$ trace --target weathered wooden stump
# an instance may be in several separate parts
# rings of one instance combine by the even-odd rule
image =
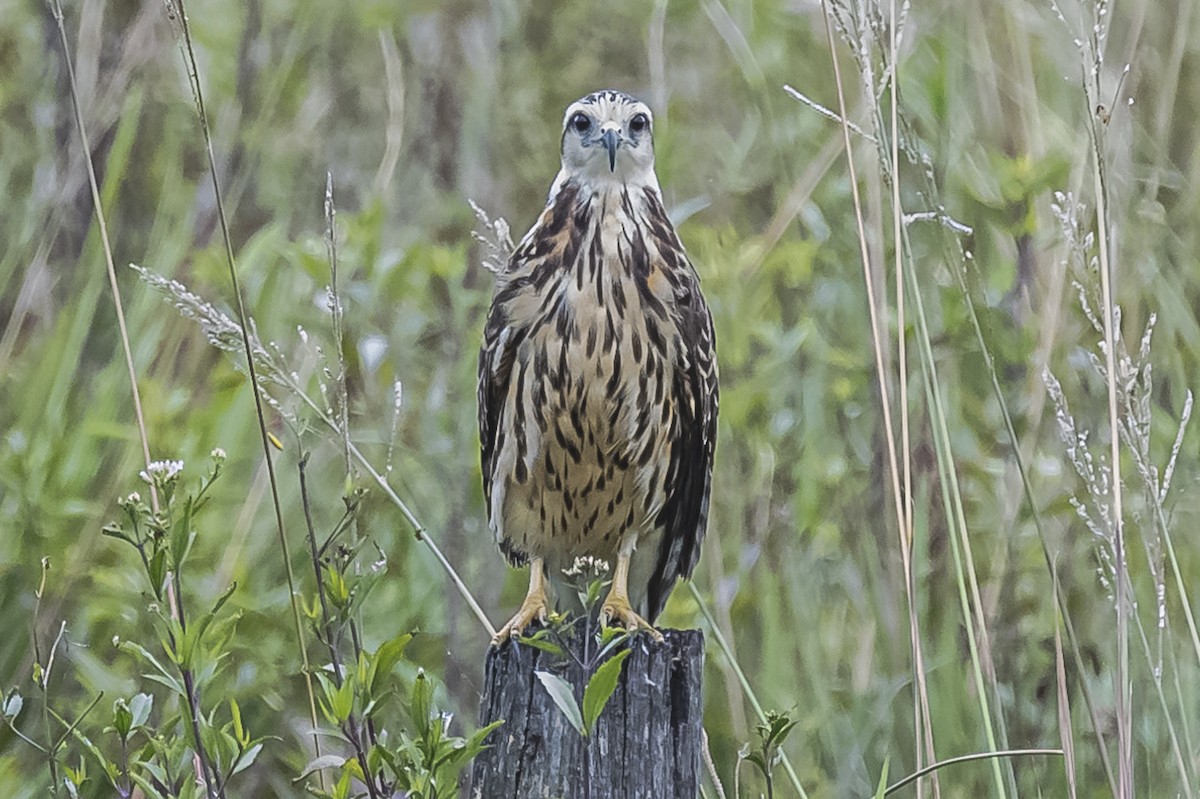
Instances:
[[[693,799],[699,795],[701,772],[703,636],[699,630],[663,630],[665,641],[659,644],[643,633],[632,637],[616,690],[600,715],[589,737],[580,736],[534,672],[547,670],[564,678],[572,687],[578,705],[594,668],[597,644],[591,636],[578,635],[562,642],[570,651],[565,655],[544,652],[527,644],[509,643],[488,652],[480,725],[501,719],[505,722],[488,737],[489,748],[474,761],[468,795],[472,799],[666,799],[674,797]]]

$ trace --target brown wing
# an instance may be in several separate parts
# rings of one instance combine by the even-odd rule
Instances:
[[[524,329],[515,329],[508,324],[502,301],[504,289],[500,288],[496,293],[489,311],[479,358],[477,382],[478,419],[481,448],[481,467],[484,499],[488,517],[494,527],[497,521],[492,519],[492,488],[494,479],[504,479],[494,474],[496,456],[503,447],[507,432],[502,424],[504,406],[508,392],[517,350],[526,333]],[[498,542],[506,557],[516,566],[528,560],[526,554],[515,550],[506,538],[500,537]]]
[[[677,579],[691,576],[700,555],[701,543],[706,531],[711,487],[713,457],[716,440],[719,397],[718,374],[715,356],[715,335],[709,310],[700,291],[698,278],[672,231],[671,238],[676,249],[666,260],[674,263],[681,277],[676,302],[678,333],[684,356],[675,373],[672,387],[677,417],[666,480],[666,500],[656,520],[663,531],[656,566],[649,583],[647,593],[648,618],[652,621],[659,615]]]

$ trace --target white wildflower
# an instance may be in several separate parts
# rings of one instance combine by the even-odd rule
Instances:
[[[586,573],[592,573],[598,575],[608,573],[610,567],[607,561],[590,556],[580,556],[575,559],[572,566],[564,571],[564,575],[569,577],[582,575]]]
[[[183,460],[163,460],[150,463],[147,468],[138,474],[147,484],[160,484],[169,482],[177,478],[183,468],[184,464]]]

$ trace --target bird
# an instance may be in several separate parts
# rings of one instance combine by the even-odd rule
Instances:
[[[478,365],[478,414],[484,499],[490,532],[512,566],[530,565],[529,589],[519,611],[492,638],[497,645],[537,621],[544,624],[551,609],[549,588],[577,559],[585,556],[612,564],[610,588],[599,612],[605,623],[663,638],[653,625],[678,579],[689,577],[697,564],[708,521],[719,399],[714,325],[696,273],[668,216],[655,170],[652,111],[630,94],[610,89],[588,94],[565,109],[560,148],[562,166],[552,184],[545,207],[498,274],[484,329]]]

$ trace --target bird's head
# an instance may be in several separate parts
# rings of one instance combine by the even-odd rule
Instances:
[[[613,90],[604,90],[589,95],[571,104],[565,112],[561,146],[563,171],[566,176],[585,179],[589,182],[655,183],[652,125],[653,117],[649,107],[632,96]]]

